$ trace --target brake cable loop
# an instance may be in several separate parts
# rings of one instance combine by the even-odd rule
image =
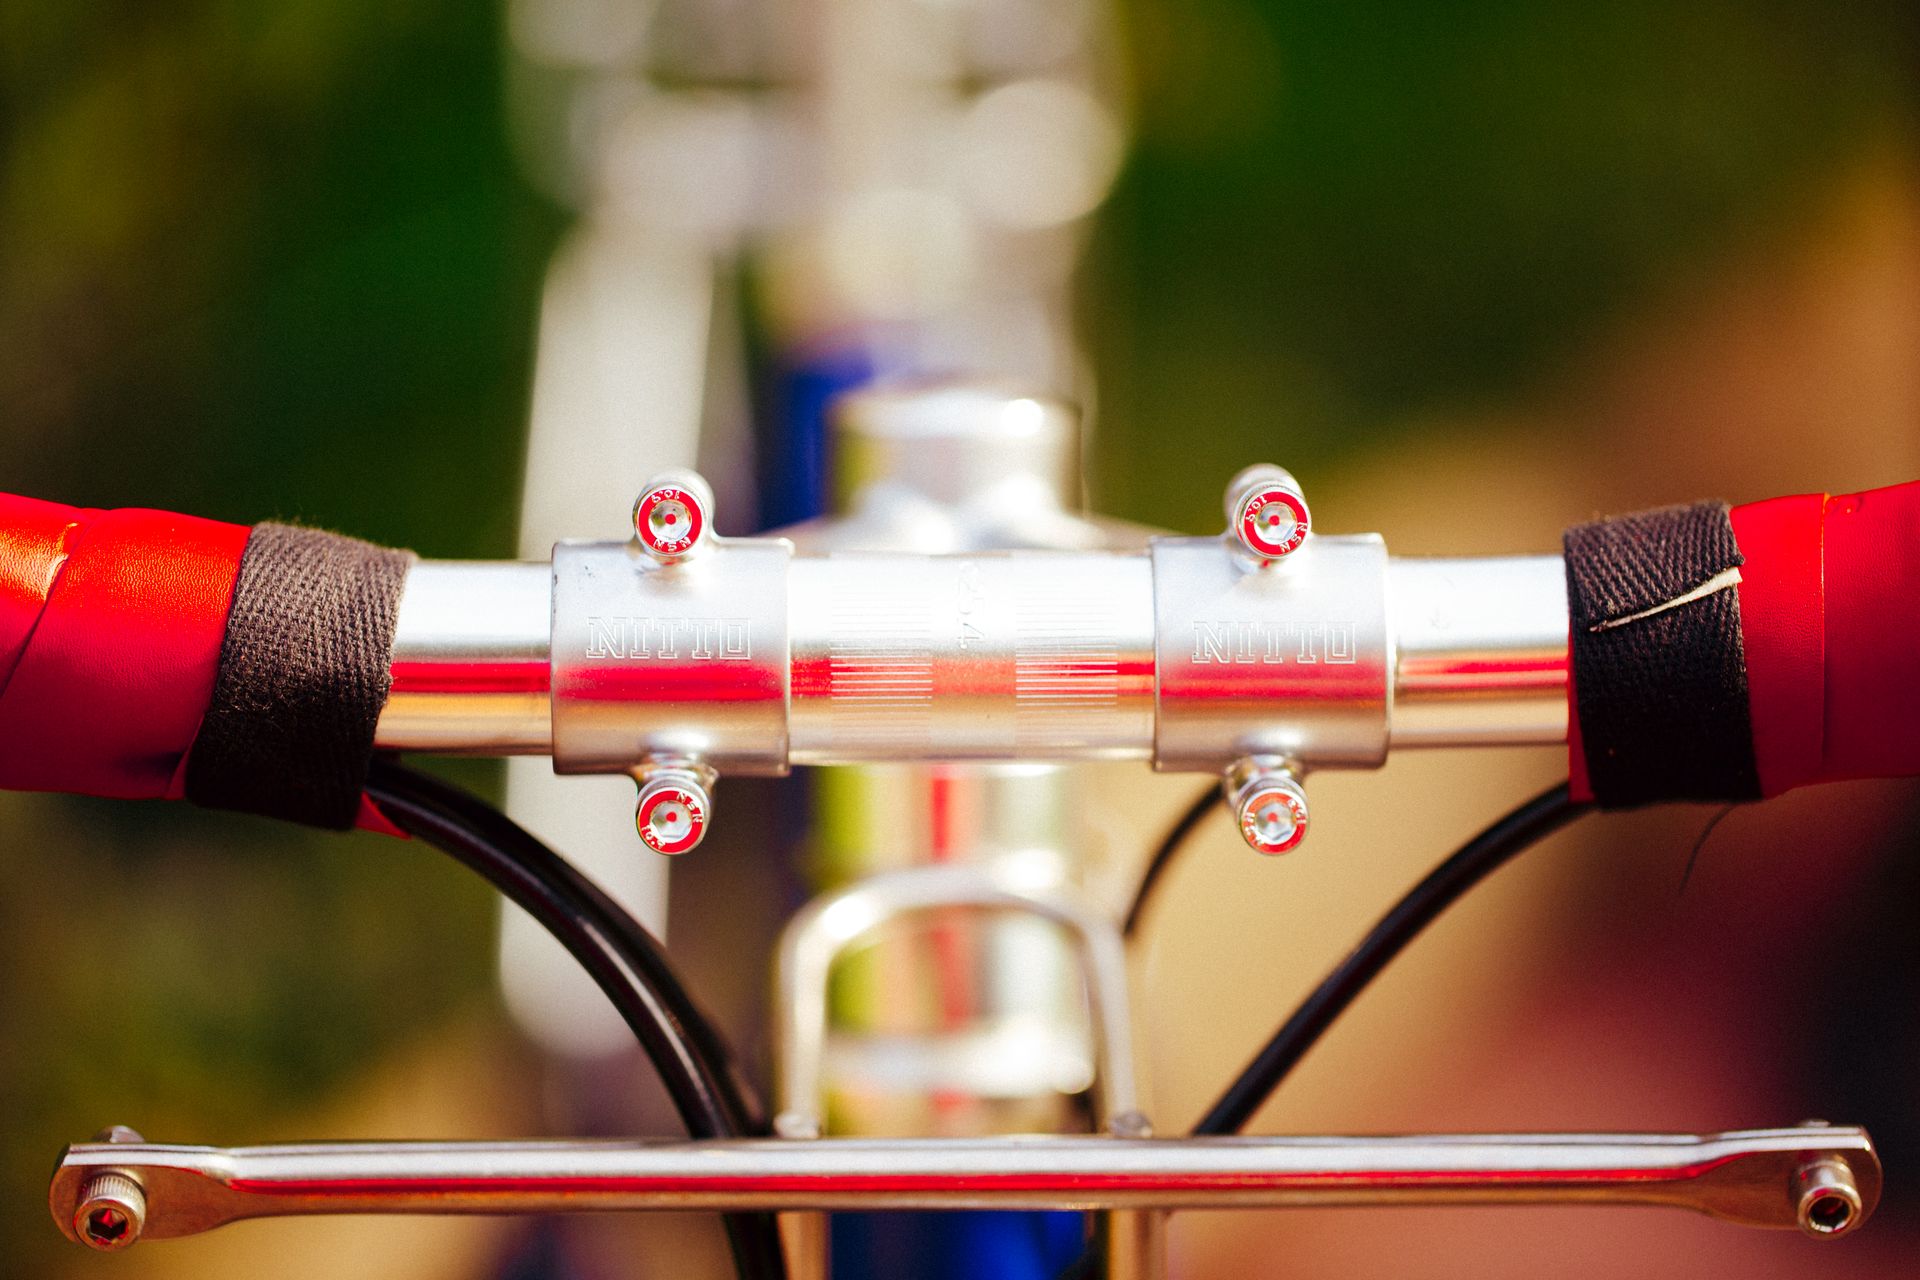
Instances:
[[[386,759],[376,759],[369,774],[367,796],[395,825],[468,866],[530,915],[561,943],[615,1005],[652,1062],[690,1135],[696,1138],[761,1136],[769,1131],[764,1112],[725,1041],[674,972],[658,942],[623,909],[568,862],[490,805],[451,785]],[[765,1213],[729,1213],[724,1218],[738,1273],[745,1280],[784,1280],[785,1266],[773,1217]]]

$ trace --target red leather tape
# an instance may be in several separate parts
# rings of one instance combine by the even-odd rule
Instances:
[[[1904,776],[1920,773],[1920,678],[1916,672],[1916,639],[1920,626],[1920,482],[1829,500],[1825,511],[1826,699],[1823,779]]]
[[[0,494],[0,672],[0,786],[13,789],[64,791],[123,798],[178,796],[180,770],[211,692],[238,566],[249,532],[245,527],[150,510],[87,510]]]
[[[1824,739],[1826,648],[1823,560],[1824,494],[1778,498],[1733,508],[1730,519],[1744,559],[1738,591],[1756,766],[1763,795],[1774,795],[1820,777]]]
[[[58,791],[121,798],[179,798],[185,763],[211,694],[242,553],[250,533],[248,527],[143,509],[92,510],[0,493],[0,789]],[[401,834],[364,800],[360,826]]]
[[[1740,589],[1757,758],[1766,795],[1813,782],[1920,774],[1920,683],[1915,640],[1920,628],[1920,481],[1846,496],[1804,495],[1735,509],[1735,533],[1748,560]]]

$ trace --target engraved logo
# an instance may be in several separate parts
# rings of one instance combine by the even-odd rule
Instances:
[[[586,621],[586,657],[590,659],[683,659],[697,661],[744,661],[752,658],[749,618],[678,618],[615,616],[589,616]]]
[[[1305,623],[1245,621],[1195,622],[1192,664],[1309,664],[1350,665],[1357,663],[1356,623],[1350,622]]]

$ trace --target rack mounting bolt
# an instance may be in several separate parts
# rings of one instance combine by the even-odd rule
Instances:
[[[137,1241],[144,1227],[147,1209],[145,1194],[139,1182],[126,1173],[109,1170],[93,1174],[82,1185],[72,1221],[76,1236],[91,1249],[108,1252],[124,1249]]]
[[[1847,1233],[1858,1224],[1862,1216],[1863,1202],[1856,1180],[1845,1160],[1834,1154],[1807,1159],[1795,1171],[1792,1184],[1796,1220],[1802,1231],[1811,1236],[1825,1238]]]

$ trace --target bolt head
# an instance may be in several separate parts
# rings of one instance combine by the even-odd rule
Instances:
[[[145,1195],[138,1182],[124,1174],[110,1172],[94,1175],[83,1185],[80,1201],[74,1210],[73,1225],[76,1236],[89,1247],[102,1252],[118,1251],[136,1242],[142,1233],[146,1215]]]
[[[1310,531],[1310,513],[1304,498],[1296,486],[1278,479],[1251,485],[1238,501],[1234,510],[1233,531],[1243,547],[1255,556],[1268,561],[1282,559],[1298,550],[1304,543]]]
[[[636,817],[637,832],[648,847],[661,854],[676,855],[691,850],[703,840],[710,819],[711,800],[706,788],[690,776],[652,779],[641,787]]]
[[[708,536],[711,523],[711,499],[703,482],[689,473],[677,473],[657,478],[646,487],[636,502],[633,513],[633,525],[638,542],[644,551],[657,560],[668,563],[682,559],[694,552]]]
[[[1816,1237],[1830,1237],[1848,1233],[1861,1222],[1864,1206],[1857,1182],[1845,1161],[1837,1156],[1826,1156],[1806,1161],[1794,1172],[1796,1222],[1804,1233]]]
[[[1308,808],[1303,790],[1288,777],[1269,776],[1255,779],[1236,798],[1236,817],[1243,837],[1252,849],[1266,855],[1278,855],[1291,851],[1303,841],[1308,827]]]
[[[821,1123],[818,1117],[810,1113],[799,1111],[782,1111],[773,1121],[773,1131],[778,1138],[793,1140],[810,1140],[819,1138],[822,1133]]]

